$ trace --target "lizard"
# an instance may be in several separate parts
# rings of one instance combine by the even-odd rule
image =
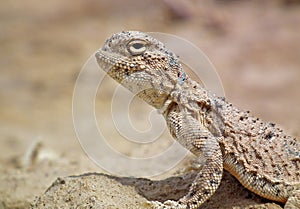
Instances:
[[[251,115],[249,111],[240,110],[230,103],[223,97],[219,97],[189,77],[185,72],[178,56],[166,48],[164,44],[147,34],[139,31],[122,31],[111,36],[95,54],[98,65],[112,78],[150,105],[159,110],[165,119],[171,135],[183,146],[204,162],[202,167],[191,185],[187,194],[177,201],[168,200],[163,203],[153,201],[154,208],[180,208],[193,209],[197,208],[214,194],[221,181],[224,169],[228,171],[247,189],[269,200],[283,203],[285,209],[300,208],[300,142],[295,138],[284,133],[282,129],[272,122],[264,122],[260,119]]]

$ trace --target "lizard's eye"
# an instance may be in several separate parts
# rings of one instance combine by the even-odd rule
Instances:
[[[141,40],[136,40],[129,42],[127,46],[128,47],[128,51],[133,55],[138,55],[143,54],[146,50],[147,49],[146,45],[147,43],[145,41]]]

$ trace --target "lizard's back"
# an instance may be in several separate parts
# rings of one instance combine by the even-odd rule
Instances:
[[[287,135],[273,123],[266,123],[250,115],[249,112],[244,112],[239,110],[223,100],[217,99],[217,103],[224,103],[218,106],[223,108],[219,113],[222,118],[224,125],[223,136],[219,142],[221,146],[224,157],[224,168],[234,175],[245,187],[266,198],[282,202],[285,202],[294,190],[300,189],[300,143],[297,139]]]

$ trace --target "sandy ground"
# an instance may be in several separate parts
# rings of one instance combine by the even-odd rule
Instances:
[[[300,138],[300,104],[300,40],[300,5],[296,4],[285,5],[280,1],[205,1],[191,1],[182,5],[178,3],[164,3],[160,1],[140,1],[136,0],[124,1],[92,0],[66,1],[43,1],[31,0],[21,1],[0,1],[0,65],[1,69],[0,84],[0,208],[149,208],[147,200],[162,201],[169,199],[178,199],[185,194],[196,172],[185,173],[181,171],[193,160],[190,156],[174,169],[162,175],[147,179],[135,177],[119,177],[108,173],[95,165],[85,154],[77,140],[72,121],[72,95],[76,79],[84,63],[90,55],[96,51],[111,34],[124,30],[158,31],[174,34],[190,40],[206,53],[214,64],[223,83],[227,99],[242,109],[251,110],[252,114],[262,118],[266,121],[272,121],[277,123],[292,135]],[[226,173],[220,187],[214,196],[199,208],[281,208],[276,204],[259,197],[245,189],[231,176]],[[135,151],[138,147],[119,142],[119,135],[112,131],[114,124],[106,123],[105,129],[125,153],[146,154],[149,150]],[[143,122],[143,107],[133,110],[137,115],[133,116],[138,123]],[[96,105],[108,107],[109,103],[99,98]],[[110,111],[102,111],[100,116],[107,119],[110,115]],[[101,90],[109,92],[112,83]],[[166,133],[162,139],[170,142],[170,138]],[[115,167],[127,167],[114,162]]]

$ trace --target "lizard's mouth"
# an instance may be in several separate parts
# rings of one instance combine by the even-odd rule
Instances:
[[[95,54],[95,56],[99,66],[102,70],[106,72],[110,71],[111,68],[116,64],[118,59],[117,57],[113,57],[106,52],[100,49],[101,50],[98,50]]]
[[[107,73],[108,73],[112,70],[120,69],[124,70],[125,69],[134,69],[134,67],[138,66],[131,63],[125,58],[121,55],[111,53],[106,51],[102,49],[99,49],[95,54],[96,59],[100,68]]]

